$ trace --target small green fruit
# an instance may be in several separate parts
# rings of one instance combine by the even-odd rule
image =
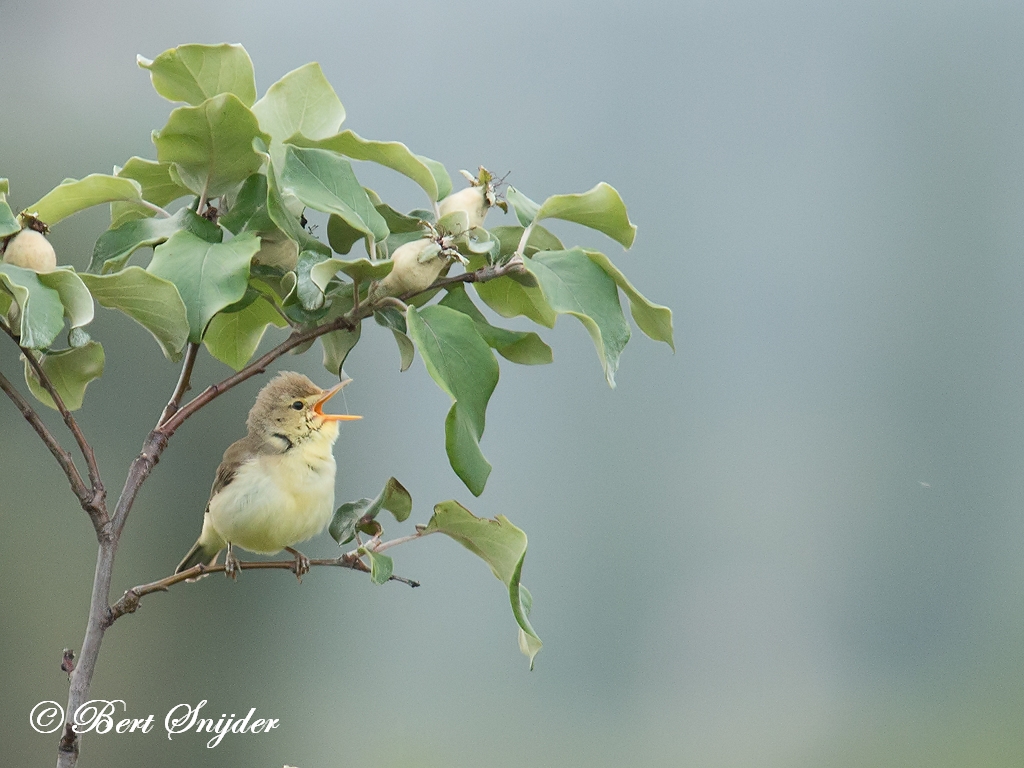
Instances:
[[[481,227],[490,207],[487,194],[488,187],[484,184],[465,188],[444,198],[439,204],[439,219],[456,211],[463,211],[468,215],[468,228]]]
[[[57,265],[56,255],[52,246],[44,235],[31,229],[24,229],[8,242],[3,258],[3,262],[34,271],[38,273],[49,272],[55,269]]]
[[[451,260],[442,256],[442,247],[432,238],[424,238],[400,246],[392,256],[393,268],[389,274],[371,287],[370,297],[371,301],[384,296],[395,296],[423,291],[435,281]]]

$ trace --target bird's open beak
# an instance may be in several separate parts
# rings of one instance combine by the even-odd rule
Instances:
[[[322,409],[325,403],[346,385],[352,381],[351,379],[345,379],[327,391],[317,400],[313,406],[313,411],[319,416],[326,421],[360,420],[362,417],[358,415],[342,414],[324,414]]]

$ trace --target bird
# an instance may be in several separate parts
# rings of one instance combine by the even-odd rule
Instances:
[[[204,515],[201,535],[176,568],[176,575],[199,564],[214,565],[221,551],[226,548],[225,573],[235,579],[240,566],[233,552],[234,545],[258,554],[275,554],[285,549],[296,558],[293,570],[299,578],[310,569],[309,559],[292,547],[323,531],[333,515],[336,463],[333,453],[339,422],[360,419],[357,415],[323,413],[324,404],[350,382],[347,378],[325,391],[301,373],[286,371],[278,374],[261,389],[247,418],[247,435],[228,447],[218,468]]]

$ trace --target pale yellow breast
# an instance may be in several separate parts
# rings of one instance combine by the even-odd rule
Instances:
[[[326,527],[333,513],[336,462],[333,455],[331,434],[304,441],[285,453],[277,455],[261,455],[240,467],[232,481],[210,500],[210,520],[216,530],[226,541],[256,553],[271,554],[311,538]]]

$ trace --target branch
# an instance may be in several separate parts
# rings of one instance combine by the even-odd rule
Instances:
[[[0,327],[19,348],[34,371],[41,384],[50,396],[68,428],[71,432],[86,462],[89,478],[89,488],[86,487],[76,467],[73,476],[68,474],[72,487],[82,506],[92,520],[98,534],[102,535],[102,528],[108,520],[105,502],[106,495],[93,449],[86,439],[76,420],[64,403],[60,395],[37,359],[33,351],[21,345],[19,337],[4,323],[0,323]],[[67,471],[59,457],[58,462]],[[12,394],[5,389],[9,396]]]
[[[522,256],[515,255],[506,263],[497,265],[489,264],[470,272],[466,272],[454,276],[439,278],[426,288],[420,291],[412,291],[401,295],[399,299],[404,302],[417,295],[431,291],[457,283],[481,283],[511,274],[521,274],[526,271]]]
[[[37,433],[50,451],[66,475],[76,496],[83,502],[90,497],[89,490],[82,478],[69,452],[63,448],[42,421],[38,414],[31,405],[0,372],[0,387],[8,396]]]
[[[367,302],[354,307],[350,312],[328,323],[301,331],[295,331],[283,342],[233,375],[216,384],[210,386],[171,415],[166,420],[162,419],[155,431],[168,438],[193,414],[220,395],[257,374],[265,372],[269,364],[291,350],[328,333],[342,329],[354,330],[362,320],[372,315],[378,303]],[[412,292],[401,297],[403,301],[413,296],[457,283],[484,282],[510,274],[521,273],[525,270],[522,259],[514,257],[503,265],[486,265],[477,270],[452,277],[440,278],[425,290]]]
[[[191,388],[190,381],[199,348],[199,343],[190,342],[187,346],[182,370],[177,384],[167,405],[163,411],[158,421],[158,427],[163,424],[178,410],[180,402],[185,392]]]
[[[307,342],[333,331],[344,329],[353,330],[356,326],[357,322],[369,314],[362,310],[357,320],[344,315],[324,325],[292,333],[288,339],[239,371],[220,382],[210,386],[178,410],[166,421],[160,424],[155,431],[168,438],[180,427],[183,422],[204,406],[220,395],[255,375],[264,372],[269,364],[289,351]]]
[[[121,616],[127,613],[133,613],[138,609],[142,597],[155,592],[167,592],[171,586],[186,581],[193,581],[205,575],[224,572],[227,566],[221,564],[210,566],[200,564],[191,568],[151,583],[137,586],[130,589],[109,609],[104,624],[105,628],[110,626]],[[309,566],[325,566],[345,568],[369,573],[370,569],[353,551],[335,558],[309,559]],[[279,561],[243,561],[238,563],[239,570],[273,569],[295,571],[295,560]],[[421,583],[392,574],[389,580],[405,583],[412,587],[418,587]]]

